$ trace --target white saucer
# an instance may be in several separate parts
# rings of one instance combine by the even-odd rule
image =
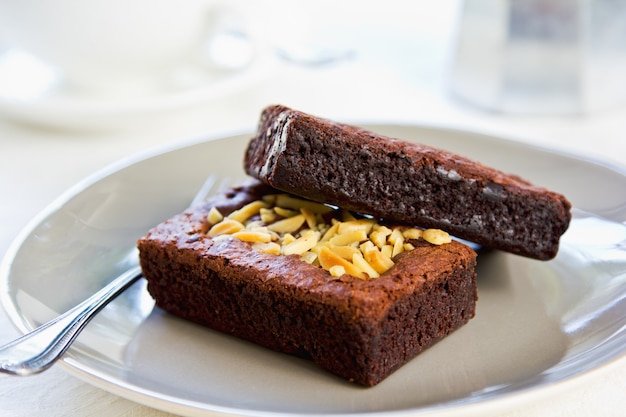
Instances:
[[[184,64],[158,89],[138,95],[94,95],[68,87],[56,71],[28,54],[14,48],[0,49],[0,116],[26,123],[65,128],[96,128],[117,126],[142,116],[168,111],[183,109],[190,106],[206,103],[240,91],[250,86],[269,74],[270,69],[274,67],[275,61],[269,54],[257,54],[251,64],[233,69],[213,70],[193,64]]]

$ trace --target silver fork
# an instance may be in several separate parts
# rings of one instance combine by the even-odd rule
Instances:
[[[92,318],[111,301],[142,277],[140,268],[138,264],[123,273],[97,292],[73,308],[39,327],[0,348],[0,372],[12,375],[26,376],[36,374],[48,369],[61,357]],[[227,179],[218,184],[217,176],[209,176],[192,201],[191,205],[199,204],[215,191],[219,191],[227,186]]]

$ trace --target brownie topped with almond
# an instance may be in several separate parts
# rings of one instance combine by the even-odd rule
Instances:
[[[310,359],[322,368],[352,382],[366,386],[376,385],[412,358],[466,323],[474,316],[477,296],[475,269],[476,253],[469,247],[453,240],[442,230],[424,230],[406,225],[383,222],[369,217],[358,217],[344,210],[302,199],[255,182],[231,189],[156,226],[138,241],[141,267],[157,306],[177,316],[250,341],[277,351]]]

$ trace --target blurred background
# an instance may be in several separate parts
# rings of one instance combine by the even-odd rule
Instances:
[[[625,166],[626,100],[626,0],[491,0],[387,1],[325,0],[309,3],[281,0],[212,2],[208,0],[168,1],[1,0],[0,5],[0,196],[0,218],[4,219],[0,234],[0,255],[4,255],[22,227],[63,192],[87,176],[123,158],[195,138],[254,130],[262,107],[277,103],[336,120],[355,123],[408,123],[468,129],[587,156]],[[0,398],[15,415],[68,415],[97,415],[152,416],[160,414],[77,381],[57,368],[36,379],[0,379]],[[568,392],[557,407],[548,400],[531,409],[538,416],[547,410],[569,415],[582,415],[606,404],[611,391],[618,398],[626,383],[623,367],[594,379],[601,389]],[[4,315],[0,319],[2,342],[17,335]],[[51,392],[29,403],[26,392]]]

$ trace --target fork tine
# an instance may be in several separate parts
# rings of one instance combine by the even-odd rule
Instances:
[[[200,204],[213,195],[217,193],[225,191],[231,184],[231,179],[227,177],[220,178],[217,174],[213,174],[208,176],[203,184],[194,197],[190,204],[190,207]]]
[[[218,175],[209,175],[203,184],[194,197],[189,206],[194,206],[201,203],[207,199],[212,193],[212,191],[216,184],[218,179]]]
[[[220,182],[220,184],[216,192],[223,192],[227,190],[232,184],[232,183],[231,179],[227,177],[223,177]]]

